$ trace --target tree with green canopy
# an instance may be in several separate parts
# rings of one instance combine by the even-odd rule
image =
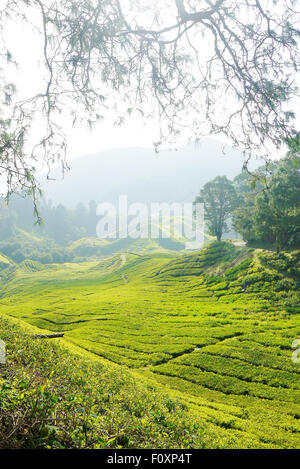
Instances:
[[[220,176],[204,185],[200,192],[199,196],[195,199],[195,203],[204,203],[204,208],[205,220],[210,234],[217,237],[217,240],[220,241],[224,232],[229,228],[228,223],[231,217],[236,204],[236,193],[232,182],[225,176]]]
[[[296,160],[285,159],[280,163],[269,184],[268,190],[265,190],[258,194],[255,201],[255,223],[257,234],[259,238],[266,239],[273,244],[278,252],[283,249],[300,246],[300,171],[297,163],[300,163],[300,159]]]
[[[279,161],[261,168],[252,176],[245,172],[238,176],[234,182],[238,198],[238,203],[234,213],[234,228],[242,235],[244,240],[253,244],[261,243],[273,247],[277,250],[299,248],[300,244],[300,158],[295,141],[287,157]]]

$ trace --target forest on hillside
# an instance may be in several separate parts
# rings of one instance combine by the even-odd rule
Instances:
[[[300,246],[300,187],[299,158],[288,156],[286,158],[267,167],[262,166],[254,174],[244,171],[232,181],[224,177],[219,176],[202,187],[194,202],[203,202],[205,207],[206,229],[209,234],[220,240],[227,231],[234,228],[249,245],[265,247],[272,249],[294,249]],[[98,242],[83,245],[75,250],[68,249],[74,242],[84,238],[95,238],[97,221],[97,202],[91,201],[88,207],[80,203],[73,211],[60,204],[55,206],[49,201],[42,202],[39,206],[39,212],[42,218],[40,223],[36,224],[30,198],[14,195],[7,206],[2,199],[0,214],[0,251],[17,262],[30,259],[44,263],[56,263],[69,262],[101,253]],[[183,247],[179,244],[170,248],[179,249]]]

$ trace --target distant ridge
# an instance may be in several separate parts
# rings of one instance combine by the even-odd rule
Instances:
[[[170,151],[164,150],[157,154],[153,149],[141,148],[127,148],[113,149],[96,154],[83,156],[70,161],[70,170],[62,180],[61,170],[57,168],[52,171],[51,177],[55,178],[55,181],[48,181],[44,178],[42,182],[44,189],[45,197],[56,203],[62,203],[69,207],[75,207],[79,202],[87,203],[91,200],[98,202],[106,201],[115,203],[120,195],[127,194],[130,202],[141,202],[145,203],[158,202],[188,202],[193,201],[201,186],[218,175],[225,175],[230,178],[234,177],[241,171],[244,160],[241,152],[219,141],[212,139],[204,139],[198,144],[193,144],[183,147],[176,151]]]

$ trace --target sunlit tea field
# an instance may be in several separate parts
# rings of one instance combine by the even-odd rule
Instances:
[[[203,439],[210,437],[218,447],[263,448],[300,448],[300,366],[292,361],[292,342],[300,338],[299,303],[300,253],[276,254],[237,246],[227,243],[213,243],[201,251],[177,255],[166,252],[141,255],[120,254],[95,262],[46,266],[30,261],[25,261],[16,267],[11,265],[2,269],[0,311],[42,329],[65,332],[65,340],[128,370],[136,379],[152,385],[181,401],[204,428]]]

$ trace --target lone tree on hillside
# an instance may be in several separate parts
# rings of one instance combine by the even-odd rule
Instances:
[[[205,220],[208,226],[209,232],[212,236],[216,236],[218,241],[220,241],[225,230],[228,230],[228,221],[232,215],[234,209],[236,205],[236,193],[232,182],[228,180],[226,176],[220,177],[220,176],[204,185],[200,192],[199,196],[195,199],[195,203],[203,203],[204,205]]]
[[[209,134],[224,134],[247,152],[254,151],[267,158],[270,143],[278,145],[286,138],[293,138],[296,132],[292,124],[294,115],[290,99],[295,96],[294,75],[299,66],[297,1],[293,0],[247,0],[240,2],[228,0],[166,0],[159,2],[142,0],[2,0],[0,9],[1,47],[0,90],[1,94],[0,177],[5,177],[8,195],[17,189],[24,188],[36,198],[38,187],[34,172],[37,160],[44,160],[47,165],[56,160],[65,161],[66,142],[63,129],[59,124],[58,114],[69,115],[75,123],[82,117],[91,125],[105,114],[108,108],[115,109],[118,123],[122,123],[128,114],[136,113],[143,118],[156,118],[160,125],[160,133],[156,146],[165,141],[174,143],[178,137],[195,138]],[[10,22],[18,19],[37,30],[43,42],[43,68],[41,72],[41,87],[34,96],[22,98],[22,89],[18,94],[11,76],[15,61],[5,43],[6,29]],[[43,132],[38,139],[32,131],[33,119],[39,119]]]

